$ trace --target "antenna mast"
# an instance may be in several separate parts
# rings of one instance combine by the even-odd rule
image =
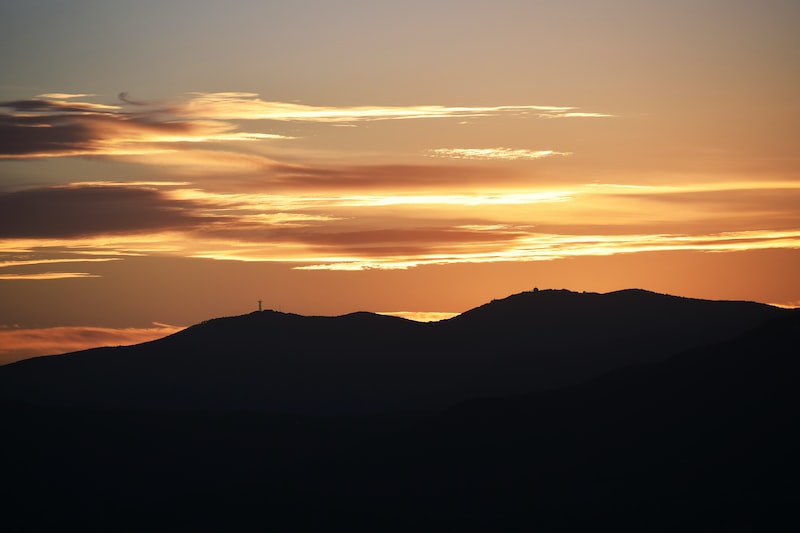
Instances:
[[[258,311],[261,312],[262,310],[262,301],[260,298],[258,301]]]

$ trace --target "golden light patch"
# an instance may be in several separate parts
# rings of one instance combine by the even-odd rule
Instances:
[[[461,313],[449,312],[426,312],[404,311],[396,311],[394,312],[380,312],[377,314],[399,317],[418,322],[436,322],[457,316]]]

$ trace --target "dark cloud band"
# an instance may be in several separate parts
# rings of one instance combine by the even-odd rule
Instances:
[[[81,187],[57,187],[32,189],[0,194],[0,238],[63,238],[94,235],[145,232],[191,228],[217,219],[199,214],[200,205],[190,201],[170,199],[162,192],[157,190],[116,186],[108,187],[85,186]]]

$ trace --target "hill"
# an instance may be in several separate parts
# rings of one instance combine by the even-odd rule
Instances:
[[[302,317],[271,312],[214,320],[145,346],[158,346],[149,356],[157,360],[171,353],[175,364],[221,346],[244,347],[265,337],[283,338],[286,346],[319,346],[320,340],[306,339],[292,344],[300,333],[313,331],[335,345],[364,346],[407,347],[423,341],[436,348],[429,355],[457,345],[460,357],[491,360],[497,381],[501,360],[515,365],[541,354],[542,343],[512,342],[514,332],[527,333],[530,323],[557,325],[572,316],[571,331],[585,319],[607,324],[631,319],[643,329],[693,316],[725,339],[709,342],[699,327],[693,334],[658,337],[655,341],[692,345],[671,355],[644,357],[573,384],[463,399],[434,410],[363,415],[276,414],[257,410],[206,409],[124,408],[31,404],[7,396],[0,404],[5,436],[0,442],[4,523],[11,530],[43,530],[68,524],[84,530],[158,530],[181,531],[263,530],[311,531],[330,530],[584,531],[599,528],[620,531],[788,531],[797,529],[800,424],[795,413],[798,404],[800,312],[745,303],[686,300],[639,291],[594,295],[540,291],[501,299],[442,323],[427,325],[362,313],[337,317]],[[54,384],[59,363],[67,373],[78,360],[90,369],[114,349],[38,359],[5,376],[30,377],[45,363]],[[616,331],[598,345],[613,348],[624,333]],[[238,361],[235,350],[225,353],[227,364]],[[491,344],[488,335],[501,335],[505,343]],[[563,351],[578,362],[586,355]],[[591,357],[603,357],[605,352],[593,349]],[[590,345],[579,338],[573,346]],[[509,349],[488,351],[494,345]]]
[[[474,397],[527,393],[578,383],[623,366],[657,361],[688,348],[727,340],[787,311],[757,303],[695,300],[633,290],[604,294],[549,291],[523,292],[482,306],[440,323],[421,323],[369,313],[357,313],[336,317],[304,316],[268,311],[206,321],[163,339],[129,347],[102,348],[55,356],[35,358],[0,367],[0,387],[7,398],[43,405],[104,408],[254,410],[300,414],[345,414],[441,408]]]

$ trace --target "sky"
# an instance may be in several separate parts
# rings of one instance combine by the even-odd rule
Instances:
[[[212,317],[243,314],[263,308],[308,315],[337,315],[358,311],[392,313],[421,320],[439,319],[532,287],[604,292],[634,287],[689,297],[800,306],[800,42],[800,3],[792,0],[380,1],[26,0],[0,2],[0,346],[0,364],[37,355],[151,340]]]

